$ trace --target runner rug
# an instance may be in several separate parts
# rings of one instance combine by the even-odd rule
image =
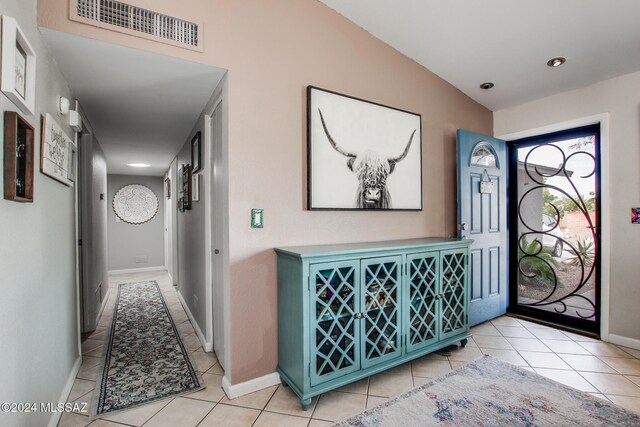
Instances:
[[[94,395],[92,415],[99,416],[137,407],[141,405],[203,388],[204,384],[198,374],[194,363],[190,360],[187,349],[183,343],[156,281],[119,284],[110,332],[106,341],[103,368]]]
[[[444,426],[448,427],[477,426],[579,426],[583,427],[600,426],[640,426],[640,417],[636,414],[588,394],[490,357],[486,356],[479,360],[465,365],[452,372],[339,423],[334,426],[385,427]]]

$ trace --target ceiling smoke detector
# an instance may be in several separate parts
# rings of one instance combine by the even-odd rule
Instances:
[[[480,85],[480,88],[484,90],[488,90],[494,87],[494,83],[490,82],[485,82]]]
[[[566,58],[562,57],[556,57],[551,59],[547,62],[547,66],[554,68],[562,65],[566,62]]]

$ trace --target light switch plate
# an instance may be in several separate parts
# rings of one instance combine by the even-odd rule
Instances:
[[[254,228],[263,228],[264,222],[263,213],[263,209],[252,209],[251,212],[251,227]]]

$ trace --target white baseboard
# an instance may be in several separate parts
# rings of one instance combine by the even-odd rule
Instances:
[[[144,272],[163,271],[167,271],[167,268],[164,266],[157,266],[153,267],[149,267],[137,268],[117,270],[109,270],[108,273],[109,275],[113,275],[133,273]]]
[[[56,403],[59,402],[67,402],[69,396],[73,385],[77,375],[82,363],[82,357],[83,356],[79,355],[74,363],[65,385],[59,398]],[[58,411],[54,411],[47,425],[49,427],[56,427],[61,417],[62,413]]]
[[[233,399],[244,395],[270,387],[281,383],[280,377],[278,373],[274,372],[239,384],[231,385],[226,374],[222,380],[222,386],[229,399]]]
[[[609,334],[609,342],[615,344],[638,350],[640,350],[640,340],[636,339],[613,334]]]
[[[189,318],[199,340],[205,352],[213,352],[213,342],[207,342],[205,336],[199,326],[192,314],[182,295],[180,291],[177,291],[178,298],[182,305],[186,313]]]

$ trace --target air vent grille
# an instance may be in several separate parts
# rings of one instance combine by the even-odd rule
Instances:
[[[78,16],[127,29],[190,46],[197,47],[199,42],[198,25],[194,23],[113,0],[77,0],[77,12]]]

